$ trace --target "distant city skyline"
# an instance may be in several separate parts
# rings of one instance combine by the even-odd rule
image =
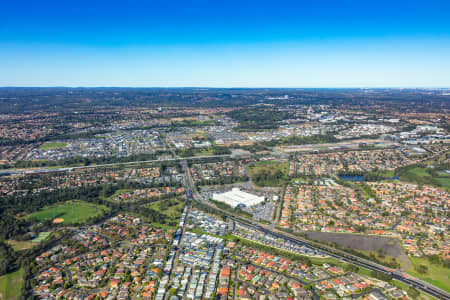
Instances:
[[[130,87],[296,87],[300,88],[341,87],[401,87],[450,88],[450,1],[276,1],[142,1],[10,1],[2,5],[0,13],[0,86]]]

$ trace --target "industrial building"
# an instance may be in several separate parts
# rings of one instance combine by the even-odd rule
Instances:
[[[229,205],[234,208],[237,207],[249,207],[261,203],[266,199],[262,196],[258,196],[242,191],[238,188],[233,188],[232,190],[224,193],[214,193],[212,197],[213,200],[225,203]]]

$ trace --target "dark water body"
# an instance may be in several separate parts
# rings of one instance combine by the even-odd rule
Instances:
[[[358,182],[362,181],[366,181],[364,178],[364,176],[352,175],[339,175],[339,178],[344,180],[347,181]],[[379,180],[397,180],[400,178],[397,176],[393,176],[395,177],[390,177],[382,178]]]
[[[353,175],[352,176],[346,175],[339,175],[339,178],[347,181],[364,181],[364,177],[363,176],[359,176]]]

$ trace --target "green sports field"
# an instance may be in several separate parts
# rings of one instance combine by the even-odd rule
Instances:
[[[43,150],[53,149],[57,149],[66,147],[67,145],[67,143],[61,142],[47,142],[43,144],[39,147],[39,148]]]
[[[40,222],[50,220],[59,219],[63,219],[63,224],[66,225],[76,223],[80,223],[86,221],[88,218],[97,216],[103,214],[109,210],[106,206],[94,204],[82,201],[68,201],[63,203],[47,206],[40,210],[26,217],[31,220],[35,220]]]
[[[36,244],[40,243],[48,238],[51,234],[51,232],[40,232],[38,236],[39,237],[34,238],[31,242]]]
[[[5,300],[9,300],[18,299],[20,296],[23,283],[23,276],[24,272],[22,268],[17,271],[1,276],[0,277],[0,299]]]

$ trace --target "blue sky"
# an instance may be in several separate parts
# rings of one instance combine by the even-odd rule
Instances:
[[[3,2],[0,11],[0,86],[144,86],[285,87],[450,87],[450,1],[425,0],[421,1],[370,0],[358,1],[334,0],[285,1],[221,0],[151,1],[99,1],[91,0],[27,1],[16,0]]]

